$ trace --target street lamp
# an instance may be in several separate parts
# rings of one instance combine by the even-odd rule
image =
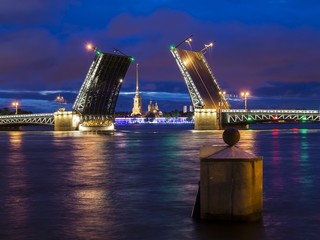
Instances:
[[[95,46],[91,43],[86,43],[86,48],[88,51],[92,51],[95,52],[96,55],[100,55],[101,53],[101,51]]]
[[[251,94],[249,92],[245,91],[246,92],[241,92],[241,96],[244,97],[245,105],[245,109],[247,109],[247,97]]]
[[[204,44],[204,48],[200,50],[202,52],[209,48],[209,47],[213,47],[215,45],[213,44],[215,43],[211,42],[208,44]]]
[[[192,42],[192,38],[191,37],[187,39],[184,41],[189,44]]]
[[[191,41],[192,43],[192,38],[191,37],[186,40],[185,41],[189,46],[192,50]]]
[[[222,101],[226,94],[226,92],[224,91],[219,91],[220,99],[220,101],[219,105],[220,103],[220,108],[222,108],[223,103],[222,105],[223,101]]]
[[[182,44],[186,42],[186,43],[190,43],[192,40],[192,35],[189,36],[189,37],[185,39],[175,46],[173,46],[172,45],[171,50],[175,48],[177,48]]]
[[[223,99],[226,93],[225,91],[219,91],[220,98],[219,107],[219,122],[218,120],[219,124],[219,129],[222,129],[222,111]]]
[[[16,107],[15,108],[15,114],[18,114],[18,110],[19,102],[18,101],[14,101],[13,103],[12,101],[12,106]]]
[[[59,111],[60,109],[60,104],[64,102],[64,100],[63,96],[59,96],[61,95],[57,96],[56,100],[58,103],[59,110],[58,108]]]

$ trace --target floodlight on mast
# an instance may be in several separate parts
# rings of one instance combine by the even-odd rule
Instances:
[[[98,48],[91,43],[87,43],[86,45],[86,49],[90,51],[94,51],[97,55],[101,54],[101,52],[102,51],[98,50]]]
[[[213,47],[215,45],[213,44],[215,43],[211,42],[208,44],[204,44],[204,48],[200,50],[202,52],[209,48],[209,47]]]
[[[180,45],[186,42],[190,44],[191,40],[192,42],[192,36],[194,35],[191,35],[185,39],[175,46],[175,48],[179,47]]]

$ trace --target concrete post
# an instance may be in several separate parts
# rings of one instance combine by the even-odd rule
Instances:
[[[219,124],[217,116],[217,112],[216,109],[195,109],[194,116],[194,129],[197,130],[215,130],[219,129]]]
[[[229,129],[224,132],[224,140],[230,146],[203,146],[200,150],[200,218],[207,220],[247,221],[254,221],[261,220],[262,216],[263,198],[263,158],[248,153],[235,146],[241,136],[236,128]]]

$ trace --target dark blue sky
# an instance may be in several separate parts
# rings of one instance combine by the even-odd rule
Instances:
[[[150,0],[140,1],[69,0],[46,1],[42,0],[30,0],[24,3],[17,0],[2,0],[0,10],[0,107],[7,107],[14,98],[20,100],[23,109],[44,112],[52,111],[58,106],[54,100],[58,93],[66,97],[70,109],[94,56],[83,48],[86,42],[92,42],[103,51],[111,53],[114,47],[136,58],[135,63],[139,63],[140,75],[140,88],[144,102],[143,109],[147,110],[146,104],[151,99],[158,102],[159,106],[169,111],[171,107],[182,109],[183,104],[190,104],[186,86],[177,66],[168,48],[170,44],[176,44],[193,34],[192,50],[199,50],[208,42],[215,41],[216,47],[205,55],[221,87],[229,94],[238,94],[242,90],[249,90],[252,96],[248,99],[248,106],[266,108],[299,108],[320,109],[320,53],[319,49],[320,35],[320,2],[311,0],[261,0],[189,1]],[[131,110],[133,93],[135,89],[135,64],[132,64],[125,79],[117,105],[118,110]],[[231,104],[235,108],[243,108],[243,102],[234,100]]]

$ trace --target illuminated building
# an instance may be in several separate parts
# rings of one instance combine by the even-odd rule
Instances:
[[[149,115],[156,117],[161,117],[163,114],[159,109],[157,102],[156,101],[154,105],[152,102],[152,101],[151,99],[148,105],[148,113],[147,111],[146,116],[151,116]]]
[[[187,113],[187,106],[185,104],[183,107],[183,113]]]

